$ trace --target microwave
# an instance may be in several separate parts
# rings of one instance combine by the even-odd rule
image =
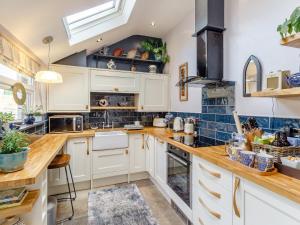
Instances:
[[[82,132],[83,130],[83,116],[79,115],[57,115],[53,116],[50,116],[49,119],[49,133],[58,133],[77,132]]]

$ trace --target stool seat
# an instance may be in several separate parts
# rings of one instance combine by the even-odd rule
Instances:
[[[69,165],[70,160],[71,156],[68,154],[59,154],[61,155],[57,155],[53,160],[48,167],[48,169],[55,169],[65,167],[68,165]]]

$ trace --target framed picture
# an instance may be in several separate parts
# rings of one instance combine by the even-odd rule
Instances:
[[[179,97],[180,101],[188,101],[188,85],[186,84],[182,85],[180,85],[179,88]],[[188,63],[186,63],[179,66],[179,81],[184,80],[188,77]]]

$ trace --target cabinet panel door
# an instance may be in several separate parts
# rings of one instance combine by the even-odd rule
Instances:
[[[52,66],[51,68],[56,71],[62,74],[63,79],[63,83],[59,84],[50,84],[48,87],[48,112],[66,112],[70,111],[83,112],[89,111],[89,100],[90,102],[89,95],[90,95],[89,90],[89,79],[88,68],[77,67],[63,66]]]
[[[167,182],[167,153],[166,155],[167,148],[167,143],[162,141],[161,140],[157,138],[155,142],[155,178],[158,183],[164,188],[166,186]]]
[[[140,78],[134,73],[117,71],[97,70],[91,70],[91,91],[100,92],[120,92],[127,93],[125,92],[135,93],[139,92],[140,82]]]
[[[130,164],[130,172],[133,173],[142,172],[146,171],[146,152],[145,148],[144,135],[142,134],[135,134],[129,136],[129,144]]]
[[[153,136],[147,135],[145,137],[146,158],[146,169],[150,175],[150,176],[154,178],[155,174],[155,138]]]
[[[233,212],[233,224],[236,225],[267,225],[265,224],[280,225],[284,224],[291,225],[300,225],[300,205],[254,184],[244,180],[240,180],[240,184],[237,189],[236,198],[237,208],[240,213],[240,218],[237,215],[234,209]]]
[[[2,37],[0,37],[1,41],[1,45],[0,50],[2,55],[11,60],[13,59],[13,45],[6,39]]]
[[[168,109],[168,76],[164,75],[144,75],[142,78],[142,85],[140,97],[140,105],[139,109],[143,111],[167,111]]]
[[[114,150],[93,151],[93,175],[97,175],[97,178],[108,177],[110,177],[116,175],[127,174],[129,169],[129,165],[128,150],[126,149],[116,149]]]
[[[74,182],[79,182],[86,181],[90,180],[90,164],[91,166],[90,157],[90,143],[91,145],[89,138],[76,138],[68,141],[67,146],[67,151],[71,156],[71,160],[70,164],[72,171]]]

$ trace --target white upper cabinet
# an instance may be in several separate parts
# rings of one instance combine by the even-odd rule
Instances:
[[[90,94],[89,89],[89,68],[67,66],[57,65],[52,65],[51,69],[58,72],[62,75],[63,79],[63,83],[59,84],[50,84],[48,87],[48,112],[85,112],[89,111]]]
[[[131,93],[138,93],[140,90],[140,75],[135,73],[124,71],[112,71],[100,69],[91,69],[91,92],[110,92]]]
[[[138,110],[141,111],[153,112],[162,111],[168,111],[169,101],[169,96],[168,75],[159,75],[149,74],[145,74],[141,76],[141,91],[139,97],[139,105]]]

